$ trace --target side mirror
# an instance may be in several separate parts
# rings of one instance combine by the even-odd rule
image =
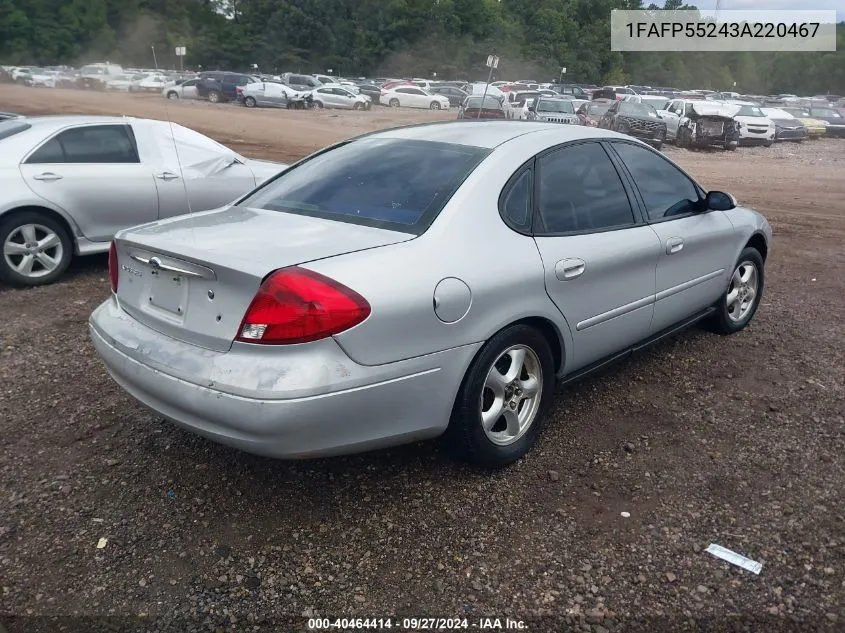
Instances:
[[[719,211],[727,211],[733,209],[737,206],[737,202],[733,196],[727,193],[716,191],[711,191],[707,193],[705,200],[706,206],[708,210]]]

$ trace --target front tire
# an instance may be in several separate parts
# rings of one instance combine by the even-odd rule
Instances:
[[[460,457],[478,465],[490,468],[500,468],[515,462],[531,450],[543,428],[547,409],[552,400],[555,382],[553,358],[549,343],[542,333],[529,325],[519,324],[504,329],[489,340],[474,359],[465,376],[455,401],[447,434],[449,445]]]
[[[0,222],[0,280],[17,287],[27,287],[51,284],[65,272],[73,255],[73,244],[64,226],[58,221],[46,215],[36,212],[26,212],[16,214]]]
[[[440,110],[441,106],[439,102],[435,101],[432,101],[430,105],[430,109],[433,110]]]
[[[244,105],[249,108],[254,108],[256,105],[256,101],[253,97],[249,96],[244,99]]]
[[[208,94],[208,101],[215,104],[220,102],[221,100],[221,96],[220,92],[216,91],[210,91]]]
[[[397,108],[401,105],[398,99],[391,99],[389,102],[389,106],[393,108]]]
[[[171,91],[167,93],[167,98],[171,100],[175,100],[179,99],[179,94],[173,91]]]
[[[764,286],[764,264],[762,256],[756,248],[747,247],[742,251],[735,267],[726,291],[716,304],[716,312],[710,322],[711,329],[718,333],[726,335],[738,332],[746,327],[754,316],[761,300]]]

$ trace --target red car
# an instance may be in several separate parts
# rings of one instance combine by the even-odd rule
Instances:
[[[582,104],[580,108],[577,110],[577,114],[582,123],[586,126],[593,127],[598,127],[600,120],[610,107],[616,101],[608,99],[598,99],[596,100]]]

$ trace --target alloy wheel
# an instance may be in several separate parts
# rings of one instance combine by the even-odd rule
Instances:
[[[480,402],[482,427],[487,438],[494,444],[501,446],[513,444],[525,434],[534,422],[540,409],[543,385],[542,366],[536,353],[530,347],[523,345],[514,345],[500,354],[489,370],[482,391]]]
[[[29,223],[20,226],[10,232],[3,245],[3,255],[6,263],[12,270],[25,277],[32,278],[43,277],[50,274],[61,264],[63,256],[63,247],[61,239],[52,229],[40,224]]]
[[[746,260],[739,264],[733,273],[726,297],[726,301],[728,316],[733,322],[740,322],[746,318],[753,308],[759,287],[759,277],[757,268],[753,262]]]

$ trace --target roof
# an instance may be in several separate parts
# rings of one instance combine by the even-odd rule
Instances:
[[[52,128],[56,129],[79,124],[95,124],[99,123],[106,124],[124,123],[137,120],[133,117],[110,116],[88,115],[50,115],[48,116],[36,116],[26,117],[26,122],[30,124],[33,128]]]
[[[401,127],[368,134],[367,138],[385,138],[419,140],[467,145],[492,149],[526,134],[554,134],[556,142],[560,143],[575,140],[594,138],[629,138],[614,132],[590,127],[549,123],[520,121],[465,121],[457,120],[453,122],[448,122]]]

